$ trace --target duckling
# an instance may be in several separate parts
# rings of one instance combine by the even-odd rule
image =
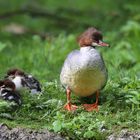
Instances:
[[[96,102],[92,104],[83,104],[84,108],[88,111],[92,111],[94,110],[98,111],[98,102],[99,92],[106,84],[108,76],[107,68],[106,67],[103,59],[101,55],[96,49],[96,47],[105,46],[103,47],[107,47],[110,45],[102,41],[103,37],[100,31],[93,27],[90,27],[83,33],[79,36],[78,41],[80,48],[80,50],[75,50],[70,53],[67,57],[62,68],[60,75],[60,80],[63,86],[65,87],[67,95],[67,102],[64,108],[69,111],[73,111],[77,109],[78,108],[76,105],[72,105],[70,96],[72,91],[73,92],[78,96],[83,97],[87,97],[95,93],[96,93]]]
[[[12,101],[18,104],[19,105],[21,105],[21,98],[19,93],[15,91],[15,85],[12,81],[5,79],[7,80],[1,80],[0,83],[0,98],[4,99],[5,100]]]
[[[4,77],[10,80],[15,83],[16,87],[16,90],[21,90],[19,89],[25,88],[29,89],[29,91],[33,94],[40,93],[41,91],[41,86],[38,80],[31,75],[28,74],[18,69],[12,69],[8,71],[6,76]]]

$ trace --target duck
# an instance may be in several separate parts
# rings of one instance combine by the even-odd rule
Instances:
[[[24,88],[28,89],[32,94],[42,93],[41,92],[41,86],[38,80],[30,74],[28,74],[21,70],[16,68],[8,70],[6,75],[5,78],[11,80],[13,83],[14,81],[15,87],[16,85],[16,90],[18,91]]]
[[[15,91],[15,84],[10,80],[6,79],[4,80],[0,80],[0,98],[7,101],[14,102],[18,105],[21,105],[22,101],[21,103],[21,97],[19,93]]]
[[[79,36],[77,40],[80,47],[80,50],[75,50],[68,54],[67,58],[65,60],[61,70],[60,77],[60,81],[62,85],[66,90],[67,102],[64,106],[64,108],[68,111],[74,111],[79,107],[71,103],[71,94],[72,92],[76,95],[80,97],[89,97],[94,94],[96,94],[96,102],[91,104],[83,104],[84,109],[88,111],[94,111],[94,110],[98,111],[98,107],[99,95],[101,89],[106,85],[108,77],[108,72],[102,56],[98,50],[97,51],[96,47],[109,47],[108,43],[103,42],[103,36],[101,32],[94,27],[90,27]]]

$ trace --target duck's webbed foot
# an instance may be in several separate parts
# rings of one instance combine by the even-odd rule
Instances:
[[[93,110],[98,111],[98,103],[99,91],[97,91],[96,94],[96,102],[92,104],[83,104],[83,107],[86,109],[84,110],[91,111],[95,111]]]
[[[84,110],[91,111],[95,111],[93,110],[98,111],[98,104],[94,103],[95,104],[85,104],[82,106],[86,109]]]
[[[72,103],[68,103],[63,107],[68,111],[75,111],[78,107],[75,105],[70,104]]]

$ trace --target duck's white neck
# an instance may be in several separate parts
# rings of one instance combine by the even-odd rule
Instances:
[[[91,46],[84,46],[86,47],[81,47],[80,50],[80,52],[86,52],[92,50],[90,49],[94,50],[96,49]]]

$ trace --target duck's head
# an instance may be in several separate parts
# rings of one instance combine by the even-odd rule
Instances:
[[[83,33],[78,37],[78,42],[80,46],[80,47],[93,46],[91,47],[102,46],[107,47],[110,45],[102,41],[103,38],[102,33],[95,28],[93,27],[91,27],[89,28]]]
[[[10,69],[12,70],[8,70],[7,75],[4,77],[7,78],[11,80],[13,80],[16,76],[23,77],[25,76],[25,73],[22,71],[18,69]]]
[[[14,91],[15,89],[15,85],[11,80],[5,79],[7,80],[1,80],[0,83],[0,90],[2,91],[4,89],[11,90],[9,91]]]

